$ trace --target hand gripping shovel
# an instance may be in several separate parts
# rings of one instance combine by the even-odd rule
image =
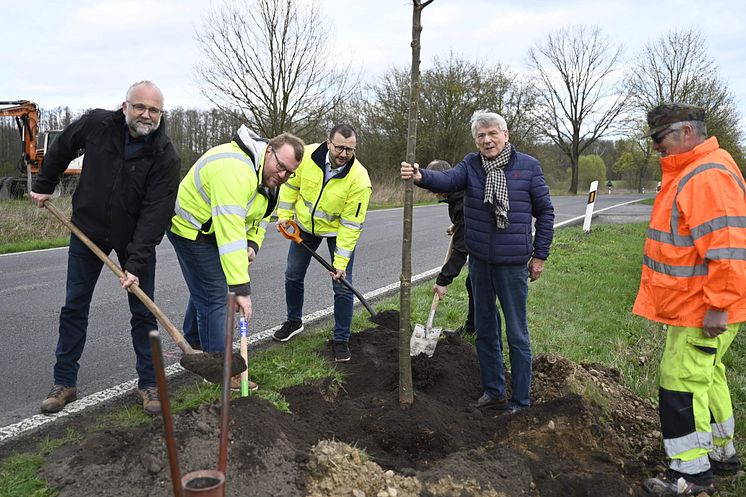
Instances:
[[[158,320],[184,354],[180,361],[181,366],[213,383],[220,383],[222,379],[222,354],[198,353],[188,344],[181,333],[166,316],[137,284],[133,284],[127,290],[136,296]],[[47,199],[44,203],[45,208],[61,222],[97,256],[118,278],[125,276],[123,272],[111,259],[61,212]],[[247,367],[240,355],[233,353],[232,358],[232,375],[240,374]]]
[[[425,327],[420,324],[416,324],[410,339],[410,356],[416,356],[422,353],[429,357],[433,356],[442,328],[432,328],[435,313],[440,300],[439,295],[435,293],[432,300],[430,312]],[[443,265],[447,262],[451,255],[453,240],[451,236]]]
[[[292,230],[290,232],[286,227],[281,224],[277,225],[281,233],[288,239],[302,246],[311,253],[311,255],[325,267],[329,271],[333,273],[337,270],[302,240],[299,227],[296,222],[292,220],[286,221]],[[344,278],[337,280],[351,290],[371,315],[370,320],[372,322],[387,327],[389,319],[376,312],[358,290],[354,288],[350,282]]]

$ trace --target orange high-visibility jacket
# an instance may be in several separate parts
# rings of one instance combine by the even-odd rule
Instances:
[[[746,182],[729,153],[720,149],[716,137],[711,137],[690,151],[661,158],[662,187],[656,198],[645,243],[641,281],[633,312],[651,320],[677,326],[702,327],[704,315],[708,309],[728,310],[728,323],[746,322]]]

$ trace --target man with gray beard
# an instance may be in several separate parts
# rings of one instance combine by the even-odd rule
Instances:
[[[44,157],[42,168],[33,185],[30,200],[41,209],[53,192],[62,174],[81,149],[85,151],[79,183],[72,200],[73,207],[72,222],[106,254],[115,252],[124,272],[120,281],[124,290],[136,283],[153,300],[155,283],[155,248],[162,238],[173,212],[179,179],[180,159],[162,125],[164,102],[160,89],[151,81],[139,81],[129,88],[120,110],[94,109],[70,124],[54,142]],[[76,236],[71,235],[69,246],[65,305],[61,308],[53,387],[41,406],[42,413],[55,413],[77,398],[78,362],[85,346],[90,302],[103,264]],[[136,297],[127,293],[131,314],[131,336],[137,359],[138,389],[145,411],[150,414],[160,413],[160,408],[151,356],[148,333],[157,327],[156,319]]]

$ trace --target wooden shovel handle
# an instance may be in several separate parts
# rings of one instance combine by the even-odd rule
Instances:
[[[161,324],[184,354],[191,354],[196,353],[186,341],[181,333],[166,316],[137,284],[133,284],[127,290],[133,294],[145,305]],[[124,277],[124,272],[94,243],[61,212],[47,199],[44,203],[44,207],[58,219],[100,259],[118,278]]]
[[[435,312],[438,306],[440,299],[437,293],[434,294],[431,304],[431,308],[426,325],[426,329],[428,330],[432,329],[432,326],[434,319]],[[446,255],[444,259],[443,265],[445,265],[449,259],[452,253],[453,245],[453,235],[450,235],[449,242],[447,249]]]

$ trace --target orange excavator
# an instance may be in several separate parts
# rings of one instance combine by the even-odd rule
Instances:
[[[39,109],[35,103],[27,100],[18,101],[0,101],[0,117],[14,117],[20,134],[22,146],[22,154],[18,164],[20,176],[0,177],[0,198],[21,198],[25,192],[30,192],[33,176],[40,171],[44,153],[61,131],[56,129],[39,135]],[[66,171],[63,179],[60,184],[60,193],[71,193],[77,184],[77,180],[81,170],[81,161],[73,161]]]

